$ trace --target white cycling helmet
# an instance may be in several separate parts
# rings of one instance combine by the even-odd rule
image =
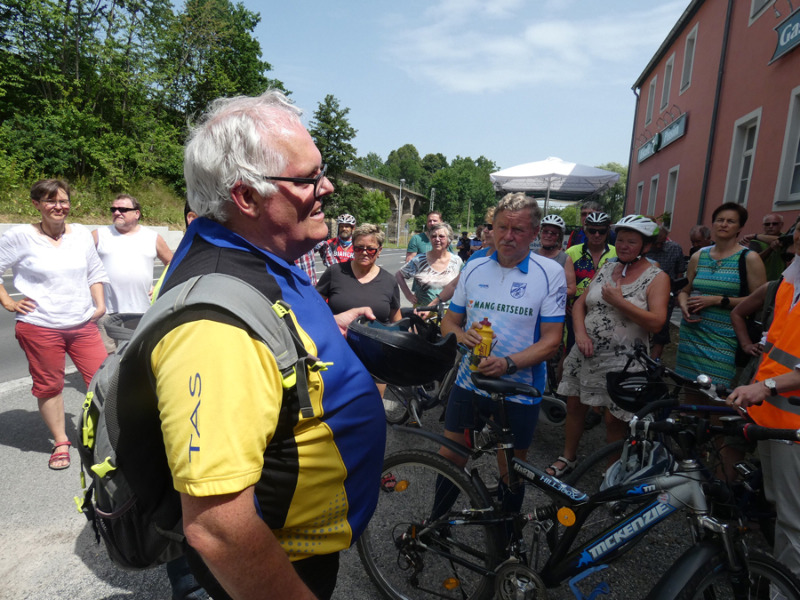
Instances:
[[[553,214],[544,217],[541,221],[540,225],[542,226],[549,225],[559,227],[563,234],[566,228],[565,222],[560,216]]]
[[[585,226],[590,226],[594,225],[599,226],[609,225],[611,221],[610,216],[604,212],[596,211],[598,212],[593,212],[588,215],[585,221]]]
[[[659,227],[655,222],[648,218],[641,215],[628,215],[619,220],[616,224],[612,225],[612,230],[617,231],[620,229],[630,229],[638,232],[646,238],[650,238],[656,236],[659,232]]]
[[[356,223],[356,219],[352,215],[348,214],[341,214],[337,219],[337,224],[340,225],[342,224],[354,226],[355,228]]]

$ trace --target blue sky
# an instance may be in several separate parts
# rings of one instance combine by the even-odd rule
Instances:
[[[375,151],[385,160],[390,151],[408,143],[414,144],[421,155],[441,152],[451,161],[455,156],[486,157],[504,168],[553,156],[594,166],[611,161],[627,164],[635,99],[631,87],[686,7],[690,0],[492,0],[408,0],[404,2],[295,0],[288,2],[243,1],[250,10],[261,13],[262,20],[256,31],[266,61],[274,67],[270,75],[284,82],[298,106],[304,109],[306,123],[327,93],[336,96],[344,107],[350,108],[349,121],[358,131],[354,143],[360,156]]]

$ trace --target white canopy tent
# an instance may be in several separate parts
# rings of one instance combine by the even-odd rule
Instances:
[[[551,195],[559,199],[576,201],[596,194],[614,185],[619,180],[620,174],[584,165],[568,162],[556,157],[550,157],[545,160],[518,165],[494,173],[489,176],[496,191],[511,192],[545,193],[544,215],[546,214]]]

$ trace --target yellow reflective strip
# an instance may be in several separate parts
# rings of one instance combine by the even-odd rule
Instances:
[[[116,466],[111,462],[111,458],[107,457],[102,463],[96,464],[89,469],[97,475],[102,478],[112,472],[116,470]]]
[[[83,513],[84,499],[84,498],[78,496],[74,496],[74,501],[77,507],[77,509],[79,513]]]

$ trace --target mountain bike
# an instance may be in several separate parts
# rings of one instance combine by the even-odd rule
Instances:
[[[769,556],[748,549],[737,527],[709,514],[712,497],[725,491],[722,486],[713,486],[694,459],[666,460],[660,470],[626,481],[590,495],[513,456],[513,441],[504,410],[505,396],[520,394],[538,396],[538,391],[530,386],[473,375],[473,382],[498,402],[498,422],[490,421],[490,434],[484,442],[474,435],[475,445],[469,449],[428,431],[397,428],[432,439],[469,459],[494,451],[504,452],[509,465],[509,486],[531,485],[549,498],[525,514],[504,512],[475,468],[460,469],[440,455],[424,450],[403,450],[385,459],[376,512],[358,543],[358,552],[369,576],[387,599],[429,598],[483,599],[542,598],[565,582],[576,598],[582,600],[612,591],[604,579],[586,595],[581,588],[591,574],[605,577],[603,570],[652,529],[683,507],[689,515],[692,546],[669,568],[647,598],[654,600],[682,598],[736,598],[765,597],[774,590],[789,599],[800,599],[800,582],[784,567]],[[800,440],[800,431],[768,429],[749,424],[704,425],[637,419],[631,422],[631,435],[646,436],[656,432],[672,438],[690,457],[692,447],[702,441],[700,433],[736,435],[754,439]],[[588,539],[578,539],[588,518],[597,511],[610,511],[623,501],[629,508],[624,517]],[[533,528],[528,542],[523,535],[523,527]]]
[[[438,421],[443,421],[448,399],[456,379],[462,358],[470,350],[465,346],[459,344],[459,350],[452,369],[447,372],[442,379],[418,386],[398,386],[387,384],[383,399],[386,421],[392,425],[409,423],[420,426],[423,413],[441,405],[442,411]],[[540,419],[545,423],[558,426],[563,425],[566,419],[566,400],[554,392],[557,386],[554,365],[547,361],[547,384],[540,405]],[[435,327],[438,332],[446,309],[440,301],[437,305],[415,310],[431,315],[423,324],[427,327]],[[413,309],[402,309],[403,317],[409,317],[415,313]]]

